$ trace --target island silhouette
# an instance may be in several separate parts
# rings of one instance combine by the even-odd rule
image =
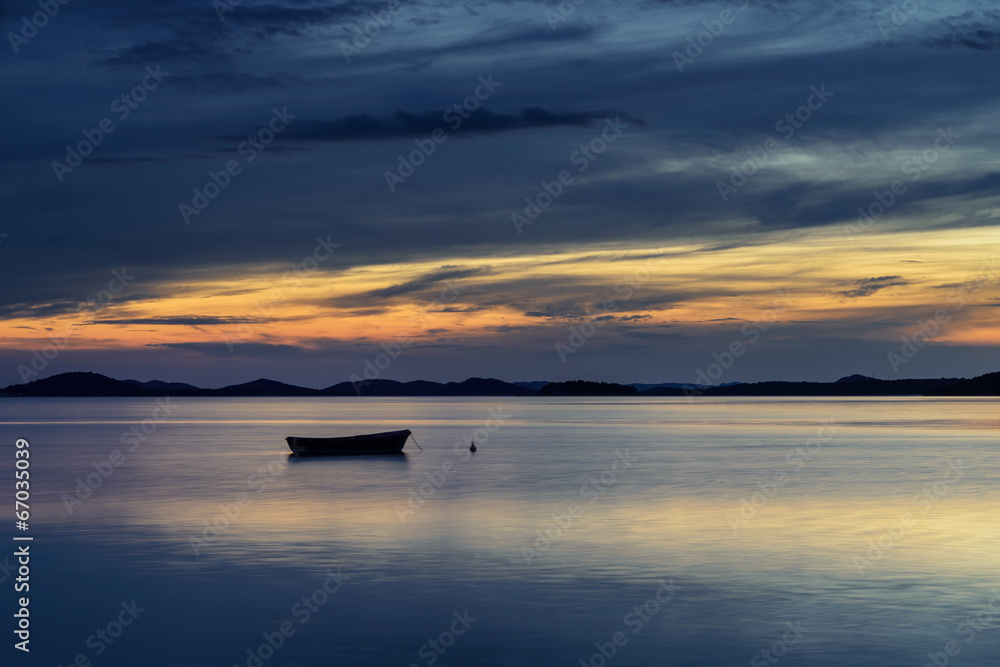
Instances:
[[[943,378],[882,380],[861,375],[850,375],[833,382],[815,382],[767,381],[752,383],[728,383],[724,385],[701,385],[670,383],[655,385],[641,383],[625,384],[579,380],[560,382],[535,381],[519,383],[490,378],[469,378],[461,382],[442,383],[423,380],[404,382],[382,379],[360,382],[343,382],[319,389],[298,386],[263,378],[244,383],[212,389],[179,382],[119,380],[93,372],[68,372],[22,384],[10,385],[0,391],[0,397],[131,397],[154,396],[199,397],[396,396],[402,397],[513,396],[687,396],[1000,396],[1000,371],[971,378]]]

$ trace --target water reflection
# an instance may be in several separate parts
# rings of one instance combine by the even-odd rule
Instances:
[[[363,461],[384,461],[398,463],[409,463],[407,452],[364,453],[328,453],[323,452],[317,453],[298,453],[290,452],[287,459],[289,464],[293,464],[299,462],[307,462],[311,463],[319,461],[346,461],[359,459]]]
[[[919,665],[951,640],[962,641],[962,664],[990,665],[998,645],[986,630],[964,643],[955,626],[987,603],[1000,579],[1000,464],[993,424],[996,403],[977,400],[670,401],[500,400],[512,418],[472,455],[459,444],[498,401],[231,400],[179,402],[175,421],[165,423],[77,505],[64,500],[120,443],[121,432],[147,416],[149,405],[139,400],[0,404],[3,416],[21,422],[12,428],[31,438],[39,479],[34,508],[45,539],[37,559],[39,628],[60,628],[37,658],[64,665],[85,648],[84,639],[124,600],[138,599],[149,611],[99,659],[104,665],[246,664],[248,652],[336,567],[351,578],[267,665],[325,665],[333,653],[347,665],[427,664],[419,649],[465,609],[477,619],[438,664],[523,665],[584,664],[618,631],[629,633],[613,664],[722,665],[746,664],[798,620],[809,629],[781,661],[789,665]],[[313,424],[316,432],[366,432],[372,426],[414,429],[426,451],[385,455],[298,457],[287,452],[283,438],[294,419]],[[625,619],[669,578],[682,588],[634,634]],[[807,457],[795,453],[831,418],[840,429]],[[602,480],[621,450],[637,463]],[[950,462],[960,460],[965,474],[942,486]],[[68,421],[45,425],[52,410]]]

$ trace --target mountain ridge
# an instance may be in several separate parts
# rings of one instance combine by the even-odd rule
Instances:
[[[940,378],[881,380],[854,375],[832,382],[805,382],[771,381],[707,386],[664,383],[640,391],[636,386],[578,380],[566,382],[550,382],[536,389],[524,384],[536,385],[542,381],[512,383],[493,378],[468,378],[460,382],[442,383],[424,380],[404,382],[381,379],[356,383],[342,382],[320,389],[302,387],[264,378],[214,389],[201,388],[185,383],[172,383],[157,381],[119,380],[93,372],[68,372],[22,384],[14,384],[0,390],[0,397],[132,397],[153,396],[224,397],[285,396],[289,397],[360,396],[528,396],[549,395],[724,396],[1000,396],[1000,371],[971,378]]]

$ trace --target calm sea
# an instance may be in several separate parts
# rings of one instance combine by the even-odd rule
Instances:
[[[30,440],[31,490],[30,657],[12,649],[14,620],[5,612],[3,664],[131,666],[522,665],[540,666],[925,665],[996,666],[1000,648],[1000,406],[989,399],[578,399],[298,399],[37,399],[2,399],[4,505],[13,505],[14,439]],[[410,443],[399,457],[290,459],[283,437],[352,434],[411,428],[424,451]],[[13,541],[0,554],[4,609],[14,610]]]

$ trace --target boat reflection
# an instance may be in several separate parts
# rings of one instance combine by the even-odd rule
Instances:
[[[343,452],[327,452],[315,453],[291,452],[286,456],[289,465],[306,461],[314,462],[325,461],[338,461],[342,462],[353,461],[389,461],[408,465],[409,459],[406,453],[401,451],[381,453],[361,452],[357,453]]]

